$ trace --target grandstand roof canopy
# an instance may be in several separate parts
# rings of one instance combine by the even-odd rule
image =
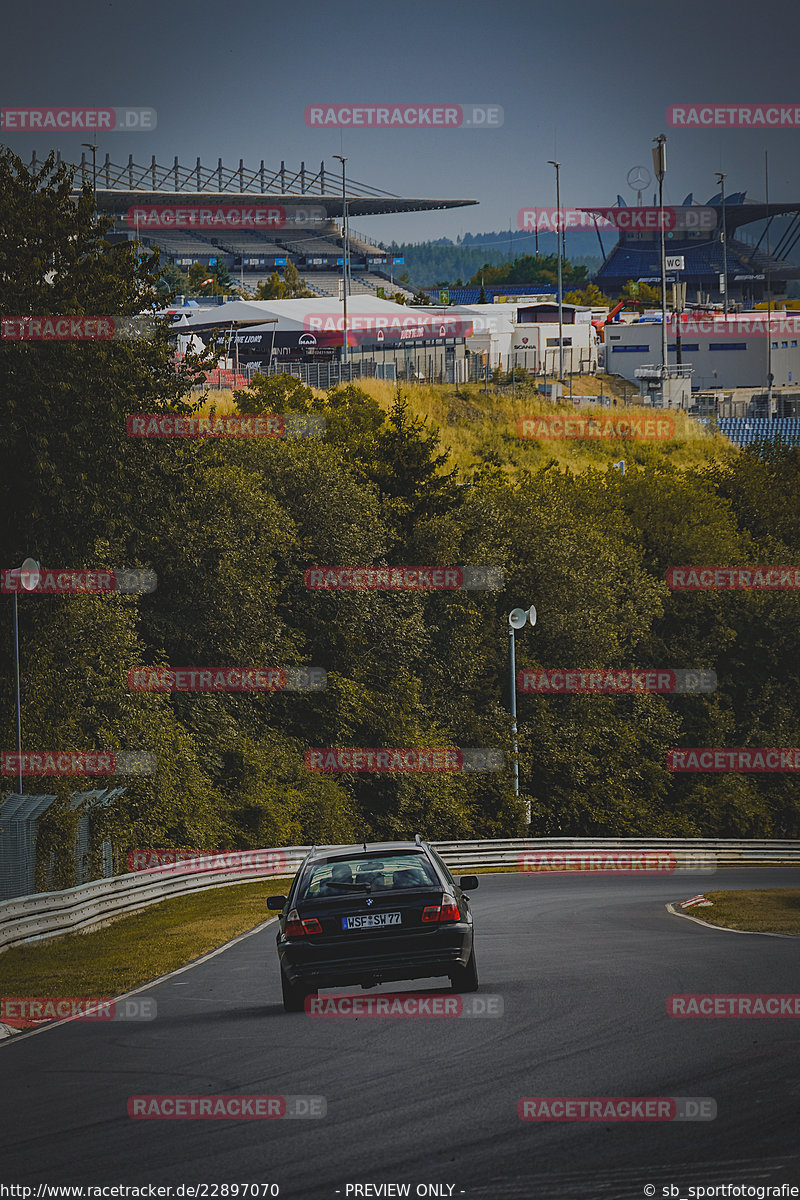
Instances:
[[[772,217],[794,213],[800,213],[800,202],[775,202],[741,201],[737,203],[727,202],[725,208],[725,227],[730,232],[741,226]],[[617,208],[618,206],[603,206],[586,207],[580,211],[592,213],[605,214],[610,207]],[[721,200],[714,198],[701,207],[714,208],[719,209],[719,224],[721,224],[722,205]],[[665,204],[665,209],[675,207]],[[627,211],[628,206],[623,206]]]
[[[238,168],[224,167],[220,158],[216,167],[202,166],[199,157],[193,167],[181,165],[176,157],[171,165],[157,164],[154,156],[149,164],[135,164],[131,154],[126,164],[112,164],[109,154],[92,164],[84,152],[80,163],[75,165],[75,194],[87,184],[95,188],[99,212],[120,216],[133,205],[152,204],[225,204],[233,200],[291,205],[312,201],[325,207],[328,218],[343,217],[341,173],[321,162],[317,171],[302,162],[299,170],[287,169],[283,161],[279,170],[267,168],[262,160],[258,169],[246,168],[240,159]],[[346,177],[347,209],[352,217],[437,210],[474,205],[478,200],[402,197]],[[35,168],[37,160],[35,154],[30,167]]]
[[[131,207],[146,205],[221,205],[244,200],[249,204],[282,205],[295,205],[300,201],[313,202],[324,207],[329,218],[341,218],[343,213],[342,194],[315,195],[291,193],[268,193],[210,192],[123,191],[97,187],[97,211],[110,215],[122,217]],[[447,209],[478,204],[478,200],[468,199],[447,200],[443,199],[396,197],[354,197],[348,194],[347,201],[348,217],[355,217]]]

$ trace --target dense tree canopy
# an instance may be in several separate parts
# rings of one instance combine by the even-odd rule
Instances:
[[[99,344],[3,343],[0,351],[3,567],[17,566],[29,555],[49,567],[142,566],[155,570],[159,584],[152,594],[20,597],[24,748],[153,750],[157,774],[127,781],[124,795],[102,818],[120,856],[132,846],[260,846],[393,835],[514,836],[528,831],[511,787],[507,612],[535,601],[539,623],[517,635],[517,666],[661,666],[715,669],[720,685],[710,696],[519,696],[522,801],[531,800],[533,833],[558,835],[651,834],[800,836],[800,818],[792,776],[669,774],[665,752],[679,746],[800,746],[800,602],[794,593],[671,593],[664,572],[673,564],[792,563],[800,553],[800,451],[761,447],[713,468],[680,473],[655,451],[627,471],[502,470],[487,462],[468,477],[454,468],[433,426],[412,416],[400,389],[388,413],[355,384],[318,395],[288,377],[257,378],[234,398],[241,412],[321,413],[328,432],[319,438],[144,440],[127,437],[125,419],[134,412],[193,411],[191,362],[177,370],[164,332],[148,340]],[[87,192],[74,204],[65,172],[50,162],[35,178],[9,154],[0,158],[0,313],[139,313],[159,303],[157,261],[106,241]],[[154,693],[129,691],[126,672],[135,665],[179,666],[316,665],[329,675],[326,691],[303,693]],[[305,769],[307,747],[495,747],[505,752],[506,770],[487,774],[321,774]],[[506,573],[501,591],[308,591],[303,572],[314,565],[490,565]],[[91,780],[54,778],[27,788],[58,793],[47,834],[66,862],[74,829],[67,796]],[[0,643],[0,740],[6,749],[16,742],[8,597]]]

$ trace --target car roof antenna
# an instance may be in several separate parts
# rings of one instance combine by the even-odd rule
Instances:
[[[367,849],[367,845],[365,840],[363,843],[363,849],[366,853]]]
[[[418,832],[415,835],[415,841],[417,845],[421,845],[422,844],[422,840]]]

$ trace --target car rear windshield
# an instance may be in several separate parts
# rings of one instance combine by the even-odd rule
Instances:
[[[377,892],[441,886],[426,858],[418,853],[400,853],[371,857],[359,857],[320,862],[313,866],[302,891],[301,899],[330,898],[361,892]]]

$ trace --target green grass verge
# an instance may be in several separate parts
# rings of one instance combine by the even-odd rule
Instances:
[[[763,889],[765,890],[708,892],[704,893],[707,899],[712,901],[713,907],[687,910],[691,915],[719,927],[756,932],[767,932],[800,936],[800,889]]]
[[[274,915],[267,908],[267,896],[286,893],[290,880],[268,879],[227,886],[164,901],[114,921],[95,931],[67,934],[42,943],[27,943],[1,953],[2,995],[18,997],[114,997],[187,964]]]

